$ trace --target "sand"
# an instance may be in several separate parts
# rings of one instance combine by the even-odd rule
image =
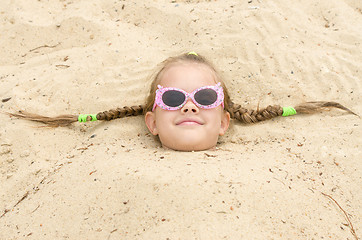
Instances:
[[[0,239],[294,239],[357,239],[362,237],[362,136],[361,118],[337,109],[317,114],[279,118],[253,125],[245,125],[233,121],[232,126],[220,140],[216,151],[179,152],[162,149],[159,142],[149,134],[141,116],[105,122],[78,123],[68,128],[44,128],[39,124],[16,119],[0,113]],[[170,56],[189,51],[202,53],[215,63],[224,76],[233,100],[248,108],[273,104],[291,106],[305,101],[324,100],[337,101],[362,115],[362,45],[362,4],[360,0],[250,1],[164,1],[150,0],[142,1],[2,0],[0,11],[0,112],[14,112],[20,109],[50,116],[61,114],[95,113],[117,107],[141,104],[146,98],[150,76],[159,62]]]

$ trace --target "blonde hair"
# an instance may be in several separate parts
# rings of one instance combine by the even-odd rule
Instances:
[[[161,80],[164,72],[172,66],[177,64],[186,63],[193,63],[202,64],[208,67],[214,73],[216,82],[220,82],[224,92],[224,102],[225,110],[228,111],[228,107],[230,103],[230,97],[225,84],[221,76],[212,63],[210,62],[204,57],[193,52],[191,53],[187,53],[177,56],[168,58],[161,63],[156,70],[152,78],[152,82],[150,88],[149,94],[147,98],[145,106],[144,113],[151,111],[154,103],[156,94],[157,86]]]
[[[214,74],[217,82],[220,82],[224,92],[224,110],[230,113],[231,118],[235,119],[243,123],[255,123],[283,115],[283,108],[278,105],[270,105],[265,108],[261,109],[252,110],[244,108],[240,105],[232,102],[225,84],[220,73],[217,70],[212,63],[202,56],[193,52],[190,52],[173,57],[169,57],[160,64],[153,75],[149,93],[145,104],[130,107],[126,106],[121,108],[112,109],[104,112],[100,112],[93,117],[89,115],[84,118],[85,121],[98,120],[102,120],[109,121],[118,118],[141,115],[153,110],[152,109],[155,99],[157,86],[161,79],[164,73],[170,66],[181,63],[192,63],[203,64],[211,69]],[[10,116],[43,123],[51,127],[66,126],[78,121],[79,115],[62,115],[55,117],[47,117],[22,111],[17,112],[19,113],[9,113]],[[352,114],[357,115],[353,112],[339,103],[324,101],[320,101],[316,102],[308,102],[300,104],[294,107],[297,114],[308,114],[315,113],[323,109],[332,107],[344,110]]]

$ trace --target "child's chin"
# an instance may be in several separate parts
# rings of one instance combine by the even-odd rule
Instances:
[[[169,149],[177,151],[198,151],[211,150],[215,149],[216,145],[216,142],[215,144],[211,144],[207,145],[203,144],[176,144],[169,146],[163,144],[162,147],[166,149]]]

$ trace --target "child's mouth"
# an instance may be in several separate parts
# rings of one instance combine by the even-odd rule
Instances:
[[[183,120],[182,120],[176,123],[176,125],[181,126],[191,126],[198,125],[202,125],[204,124],[199,121],[194,119],[185,119]]]
[[[202,125],[200,123],[193,121],[184,121],[178,124],[179,125]]]

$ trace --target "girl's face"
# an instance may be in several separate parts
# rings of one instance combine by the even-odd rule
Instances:
[[[211,109],[204,109],[200,108],[189,98],[185,104],[180,110],[165,110],[158,106],[153,112],[147,112],[145,118],[146,124],[148,128],[153,135],[158,135],[163,146],[171,149],[184,151],[201,150],[205,150],[210,149],[216,146],[219,135],[223,135],[226,131],[229,125],[230,119],[229,113],[225,112],[221,105]],[[203,64],[193,63],[183,63],[179,64],[175,64],[164,71],[159,83],[162,87],[171,87],[178,88],[190,93],[199,88],[205,86],[213,86],[217,84],[213,71],[207,66]]]

